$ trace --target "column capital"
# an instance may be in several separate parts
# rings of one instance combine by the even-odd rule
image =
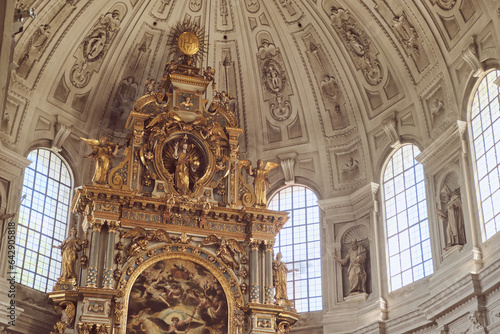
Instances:
[[[119,221],[107,221],[108,225],[108,229],[110,233],[115,233],[117,232],[119,227],[121,227],[121,222]]]
[[[274,245],[275,241],[273,240],[266,240],[262,243],[264,243],[265,251],[268,252],[272,252],[273,250]]]
[[[260,240],[254,239],[250,239],[250,248],[253,252],[253,250],[258,250],[260,246],[260,244],[263,242]]]
[[[93,231],[97,232],[101,232],[102,227],[105,223],[105,221],[97,219],[94,219],[91,223],[91,227]]]

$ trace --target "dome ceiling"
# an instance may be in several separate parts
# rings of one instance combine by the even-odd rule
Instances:
[[[414,2],[382,0],[332,1],[264,0],[194,0],[116,1],[52,0],[27,3],[37,9],[38,17],[28,22],[23,33],[18,36],[14,59],[19,66],[13,73],[8,108],[12,116],[10,135],[5,140],[14,146],[29,140],[20,135],[24,131],[31,131],[37,139],[47,138],[55,142],[62,126],[72,130],[64,143],[76,163],[83,148],[78,136],[95,137],[102,131],[123,142],[126,135],[122,130],[134,101],[145,92],[145,81],[160,79],[170,53],[167,41],[172,30],[179,22],[191,22],[204,28],[208,44],[206,56],[197,66],[214,68],[217,91],[226,91],[232,96],[231,105],[245,131],[239,148],[251,160],[259,158],[281,162],[284,168],[271,175],[271,181],[277,184],[294,176],[313,186],[325,197],[349,193],[371,181],[379,182],[379,171],[387,152],[400,141],[411,141],[423,146],[463,115],[463,95],[475,63],[499,54],[495,46],[499,22],[492,1],[450,0],[430,0]],[[477,53],[472,46],[472,33],[476,35]],[[213,99],[210,89],[206,99]]]

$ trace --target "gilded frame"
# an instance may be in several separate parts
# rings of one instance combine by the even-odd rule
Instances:
[[[209,261],[195,254],[175,251],[176,252],[164,252],[156,255],[144,261],[139,265],[135,269],[128,279],[124,289],[124,311],[121,316],[119,334],[126,334],[126,331],[130,293],[136,280],[143,271],[157,262],[164,260],[179,259],[191,261],[205,267],[218,281],[221,285],[227,298],[228,314],[228,333],[235,333],[235,321],[236,301],[237,299],[232,290],[231,285],[217,266]],[[144,256],[144,252],[138,256],[139,257]]]

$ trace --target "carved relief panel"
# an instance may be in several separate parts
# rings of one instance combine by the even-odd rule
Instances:
[[[96,20],[79,39],[79,45],[72,57],[69,57],[65,69],[61,71],[60,75],[51,90],[51,95],[48,99],[50,102],[72,112],[72,114],[82,119],[86,119],[88,112],[88,106],[94,86],[89,84],[93,78],[98,78],[94,74],[100,71],[106,57],[110,50],[120,28],[119,27],[127,13],[127,7],[124,3],[118,2],[109,8],[109,10],[99,16]]]
[[[447,50],[450,51],[459,41],[482,14],[481,9],[473,0],[464,0],[460,1],[452,0],[432,0],[423,2],[423,3],[439,30],[443,42]]]
[[[381,53],[361,21],[353,15],[349,9],[343,7],[334,1],[325,1],[322,6],[325,13],[329,16],[332,30],[338,35],[346,51],[350,58],[362,85],[366,104],[367,115],[370,119],[376,116],[404,97],[400,84],[396,79],[390,66],[383,53]]]
[[[300,114],[297,109],[297,102],[292,99],[293,93],[291,78],[287,70],[287,66],[285,62],[280,49],[275,45],[271,36],[267,31],[260,31],[256,36],[258,45],[257,62],[259,69],[263,98],[268,104],[268,113],[265,118],[267,134],[267,141],[270,143],[276,143],[286,139],[298,139],[304,136],[304,130]]]
[[[325,119],[326,135],[334,131],[346,128],[350,125],[349,113],[347,111],[348,106],[346,102],[346,97],[343,91],[343,83],[340,79],[340,76],[331,58],[322,41],[312,26],[308,26],[303,33],[300,34],[301,37],[302,47],[311,67],[311,73],[315,80],[317,86],[316,90],[321,97],[317,102],[324,105],[320,108],[325,110],[321,117]]]

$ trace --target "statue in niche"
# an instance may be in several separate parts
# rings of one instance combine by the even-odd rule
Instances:
[[[459,190],[459,188],[452,192],[446,184],[441,191],[441,196],[446,204],[446,209],[444,211],[436,207],[436,212],[446,226],[446,245],[445,250],[446,250],[455,245],[464,245],[466,242],[462,205]]]
[[[88,157],[92,157],[96,162],[95,170],[94,175],[92,181],[96,183],[102,184],[106,183],[107,173],[111,166],[110,161],[112,157],[116,156],[119,146],[109,141],[107,135],[102,135],[99,140],[95,139],[88,139],[81,137],[79,138],[92,147],[93,152],[89,154]]]
[[[78,252],[82,249],[83,241],[77,237],[77,230],[74,226],[70,231],[70,235],[64,240],[60,246],[52,246],[55,248],[61,249],[62,259],[62,266],[61,275],[58,281],[76,280],[77,276],[76,275],[75,267],[76,261],[78,257]]]
[[[263,206],[267,206],[266,190],[269,183],[267,178],[271,170],[279,166],[278,164],[271,162],[266,163],[265,168],[263,162],[260,158],[257,162],[257,168],[251,168],[251,165],[248,170],[248,174],[254,177],[254,190],[256,198],[256,205]]]
[[[189,146],[187,142],[187,135],[185,135],[181,142],[181,147],[179,150],[179,142],[175,142],[173,156],[175,160],[175,185],[181,195],[189,194],[189,179],[190,171],[195,172],[199,168],[200,164],[199,158],[191,152],[188,148]]]
[[[339,264],[343,266],[349,263],[348,271],[349,289],[349,295],[356,293],[366,293],[366,284],[367,274],[365,270],[365,264],[367,257],[367,253],[365,248],[361,245],[359,245],[357,240],[353,239],[351,242],[351,248],[344,259],[340,259],[335,256],[334,258]]]

